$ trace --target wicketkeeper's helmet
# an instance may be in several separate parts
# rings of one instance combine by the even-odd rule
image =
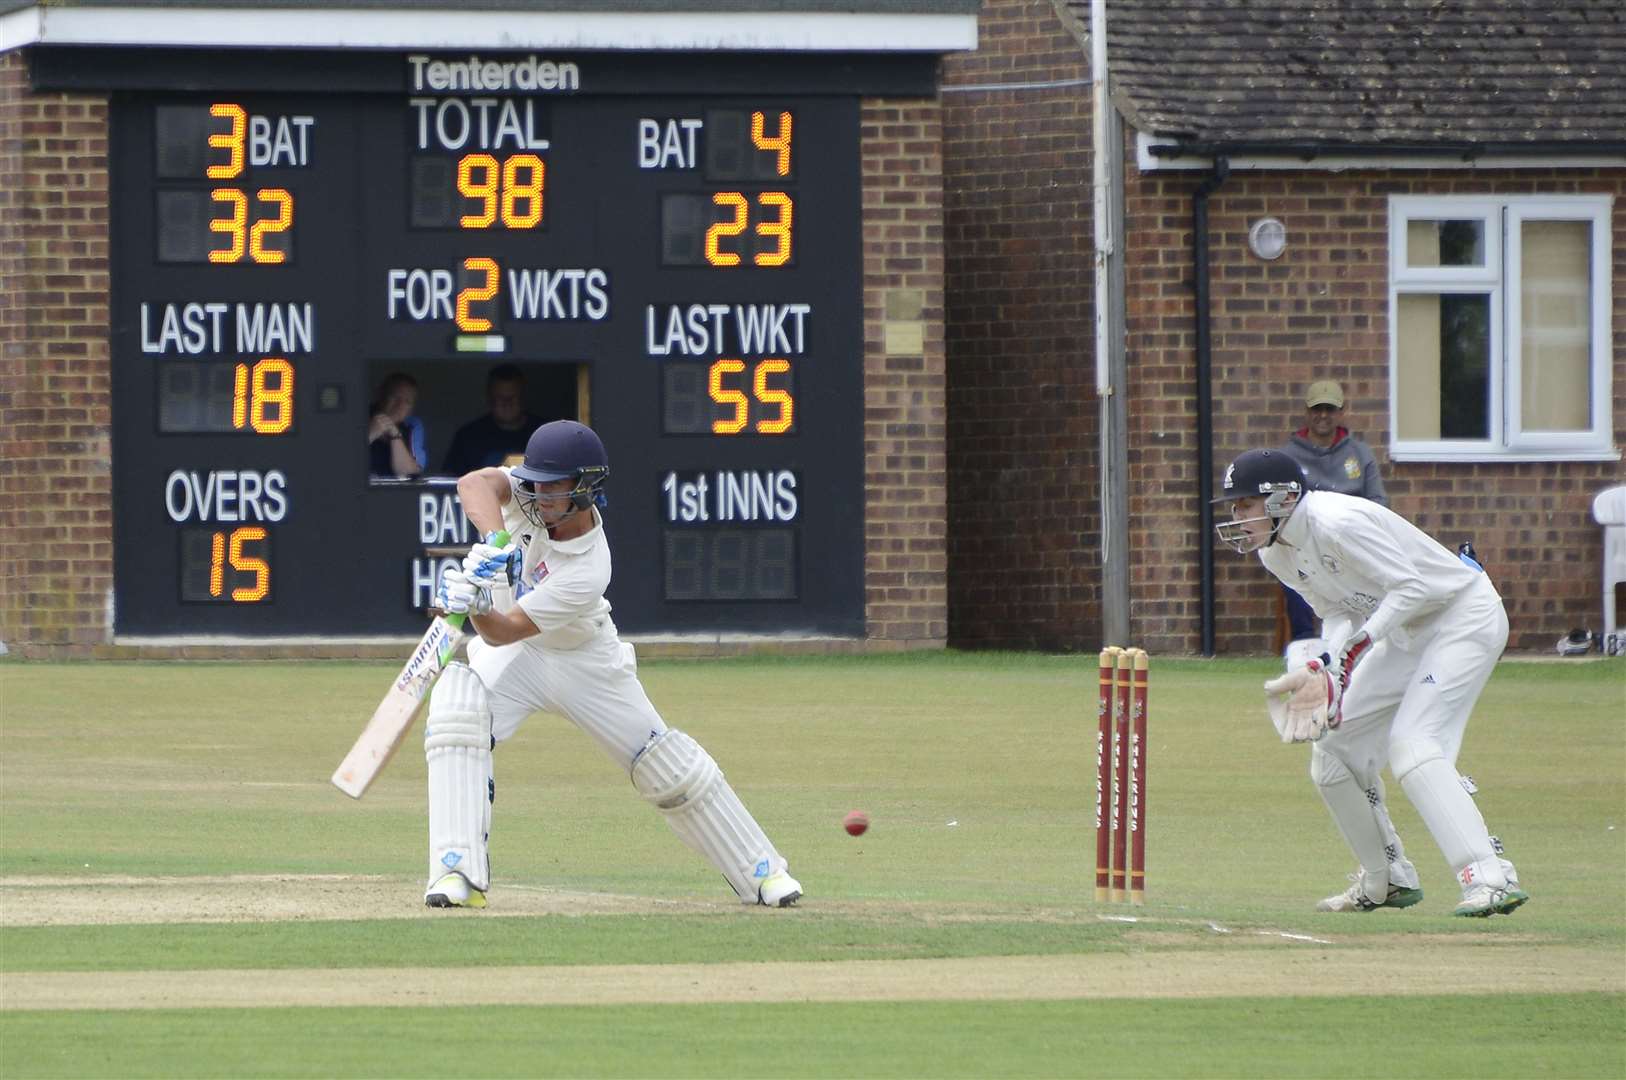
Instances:
[[[1233,461],[1224,474],[1221,493],[1210,501],[1217,504],[1258,496],[1265,496],[1265,515],[1273,522],[1268,538],[1262,542],[1248,536],[1245,527],[1251,519],[1215,523],[1221,540],[1242,554],[1273,542],[1282,522],[1292,514],[1300,496],[1310,488],[1304,470],[1292,457],[1280,450],[1257,449],[1244,452]]]
[[[1308,486],[1303,468],[1291,457],[1281,450],[1257,449],[1247,451],[1238,456],[1227,469],[1223,479],[1221,493],[1211,501],[1217,504],[1253,496],[1307,491]]]

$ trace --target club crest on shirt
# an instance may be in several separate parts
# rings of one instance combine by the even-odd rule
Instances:
[[[1368,594],[1357,592],[1353,592],[1344,598],[1343,605],[1345,609],[1359,615],[1369,615],[1379,607],[1378,599]]]
[[[1361,468],[1358,460],[1353,454],[1347,458],[1343,464],[1343,468],[1347,477],[1352,480],[1359,479],[1361,475]]]
[[[1338,561],[1330,555],[1322,555],[1319,560],[1325,568],[1331,573],[1336,574],[1340,573],[1340,565]]]

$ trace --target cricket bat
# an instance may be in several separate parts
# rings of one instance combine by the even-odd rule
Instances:
[[[330,779],[337,788],[354,799],[360,799],[383,769],[411,728],[417,715],[452,656],[462,636],[466,614],[456,613],[435,618],[360,735]],[[501,530],[491,541],[498,546],[508,543],[509,533]]]

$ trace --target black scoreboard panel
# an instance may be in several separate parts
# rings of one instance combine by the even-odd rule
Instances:
[[[115,93],[111,112],[112,158],[115,627],[119,635],[335,635],[416,633],[440,569],[473,539],[449,478],[436,473],[455,429],[481,409],[452,409],[441,392],[420,397],[431,468],[416,481],[370,478],[366,440],[370,400],[382,372],[413,373],[425,389],[456,384],[475,403],[493,365],[515,363],[537,384],[577,386],[570,414],[595,426],[611,453],[607,530],[615,558],[610,598],[625,632],[863,632],[862,314],[857,97],[826,94],[589,94],[404,90],[400,93]]]

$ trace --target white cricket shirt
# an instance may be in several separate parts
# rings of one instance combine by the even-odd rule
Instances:
[[[511,487],[512,498],[503,508],[504,526],[523,550],[522,574],[514,592],[517,604],[539,629],[534,644],[553,649],[575,649],[591,640],[611,624],[608,617],[612,607],[604,596],[611,578],[611,555],[598,509],[589,507],[594,526],[587,532],[570,540],[553,541],[545,529],[532,524],[519,507],[518,483],[509,467],[502,467]]]
[[[1405,638],[1420,631],[1426,622],[1484,576],[1403,517],[1368,499],[1325,491],[1312,491],[1303,496],[1273,543],[1257,552],[1270,573],[1301,594],[1330,626],[1326,638],[1335,647],[1336,621],[1369,633],[1376,642],[1398,630]]]

